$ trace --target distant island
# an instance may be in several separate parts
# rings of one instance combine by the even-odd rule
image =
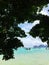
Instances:
[[[36,45],[32,48],[46,48],[48,46],[46,45],[40,45],[38,46]]]
[[[32,48],[48,48],[47,45],[41,45],[43,44],[39,45],[37,45],[39,46],[35,45],[32,47],[27,48],[25,47],[26,50],[30,50]]]

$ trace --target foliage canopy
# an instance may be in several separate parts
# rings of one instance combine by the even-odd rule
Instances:
[[[19,47],[23,46],[22,42],[16,37],[25,37],[26,35],[24,31],[20,28],[19,29],[18,24],[23,23],[28,20],[28,22],[32,22],[36,20],[40,20],[40,24],[37,24],[34,28],[33,27],[29,33],[30,34],[34,37],[38,36],[43,40],[41,41],[45,41],[49,42],[49,17],[41,14],[37,14],[37,11],[42,11],[40,10],[44,7],[43,6],[48,4],[49,2],[49,0],[0,0],[0,54],[3,54],[3,59],[7,60],[11,58],[13,58],[13,49],[17,49]],[[49,44],[48,45],[49,47]]]

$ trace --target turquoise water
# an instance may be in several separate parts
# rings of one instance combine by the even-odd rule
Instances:
[[[14,55],[19,54],[29,54],[40,53],[49,53],[49,50],[45,48],[32,48],[29,50],[24,49],[26,48],[18,48],[18,50],[14,50]]]
[[[14,57],[18,56],[16,55],[26,54],[24,55],[31,54],[39,54],[37,53],[44,54],[42,53],[46,54],[44,53],[49,54],[49,50],[45,48],[32,48],[29,50],[25,50],[27,49],[20,47],[22,48],[18,48],[17,50],[14,50]],[[0,55],[0,58],[4,57],[2,56],[4,55]]]
[[[14,50],[14,55],[15,59],[11,59],[7,61],[2,60],[2,56],[0,56],[0,65],[49,65],[49,50],[45,48],[32,48],[29,50],[24,49],[26,48],[18,48],[18,50]]]

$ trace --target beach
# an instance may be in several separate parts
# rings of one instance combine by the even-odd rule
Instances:
[[[40,50],[35,49],[33,53],[32,51],[34,50],[29,51],[28,49],[27,53],[21,53],[23,52],[19,53],[21,54],[15,53],[15,59],[11,59],[6,61],[5,60],[1,60],[1,56],[0,59],[0,65],[49,65],[49,50],[45,50],[41,49],[39,53],[38,51]],[[36,51],[38,52],[35,52]]]

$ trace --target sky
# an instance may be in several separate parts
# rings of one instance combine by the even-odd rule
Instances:
[[[31,28],[37,24],[39,24],[39,20],[35,20],[37,21],[34,21],[34,23],[28,23],[28,21],[26,21],[26,22],[22,24],[22,23],[18,25],[22,30],[24,30],[27,36],[28,37],[23,38],[19,38],[23,43],[25,48],[26,47],[29,48],[27,47],[32,47],[36,45],[37,45],[37,46],[42,44],[43,45],[47,45],[47,43],[45,42],[43,43],[39,37],[34,38],[30,35],[28,33],[31,29]],[[40,13],[42,13],[44,15],[48,15],[49,17],[49,11],[48,13],[49,7],[49,3],[47,8],[46,6],[45,8],[45,5]],[[39,13],[38,11],[37,13]]]

